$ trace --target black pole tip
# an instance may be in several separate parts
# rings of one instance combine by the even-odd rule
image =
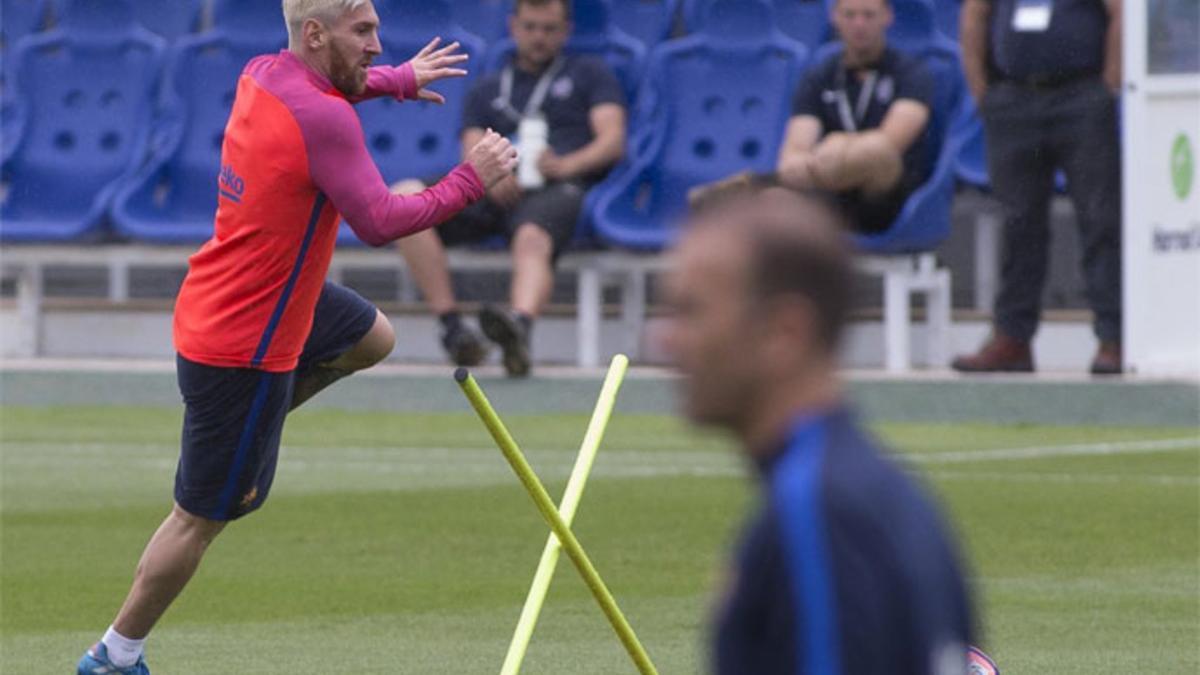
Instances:
[[[469,378],[469,372],[466,368],[460,367],[455,370],[454,375],[455,380],[460,384],[464,382]]]

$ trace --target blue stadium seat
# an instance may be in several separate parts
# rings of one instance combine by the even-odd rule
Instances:
[[[471,66],[482,61],[485,47],[481,39],[453,21],[450,0],[381,0],[375,5],[382,21],[381,40],[385,51],[376,62],[392,65],[400,64],[413,56],[434,36],[441,36],[444,44],[460,41],[462,52],[469,55],[467,78],[445,80],[432,86],[447,99],[444,105],[413,101],[399,102],[392,99],[380,99],[359,103],[356,108],[362,122],[367,145],[385,180],[389,183],[405,178],[431,179],[439,177],[459,163],[461,157],[459,134],[466,95],[475,71]],[[358,243],[357,239],[344,223],[339,236],[339,244]]]
[[[134,0],[135,15],[140,23],[149,30],[171,41],[188,34],[193,33],[198,29],[206,0],[171,0],[167,2],[160,0]]]
[[[25,123],[26,115],[26,107],[24,101],[18,101],[14,96],[10,96],[7,89],[7,77],[3,83],[4,87],[0,89],[0,161],[7,162],[9,158],[15,151]],[[7,62],[1,65],[7,69]]]
[[[573,0],[573,18],[574,30],[567,47],[572,52],[602,56],[611,68],[625,90],[628,100],[633,100],[640,86],[646,60],[646,48],[643,43],[622,30],[611,19],[611,0]]]
[[[944,29],[952,25],[957,36],[957,23],[960,0],[894,0],[896,22],[889,34],[889,41],[904,49],[920,51],[934,45],[943,50],[957,50],[957,43]],[[959,155],[955,158],[953,174],[957,179],[969,185],[982,189],[989,189],[983,129],[974,105],[968,94],[964,93],[961,119],[949,128],[949,133],[954,137],[949,140],[952,145],[959,148]],[[957,73],[945,73],[945,77],[962,78],[960,62]]]
[[[778,27],[786,34],[806,45],[811,51],[833,38],[833,30],[829,22],[828,10],[820,0],[774,0]]]
[[[573,0],[574,31],[566,47],[569,52],[601,56],[611,68],[624,89],[628,100],[632,101],[639,90],[646,59],[646,49],[640,41],[627,34],[610,21],[611,11],[610,0]],[[510,37],[491,44],[488,50],[486,70],[493,71],[502,68],[516,48]]]
[[[982,124],[973,101],[968,100],[964,108],[964,121],[956,128],[960,153],[956,160],[955,173],[959,180],[971,186],[985,190],[990,188],[986,154],[986,144]]]
[[[511,14],[513,4],[512,0],[454,0],[452,9],[454,22],[485,41],[485,46],[508,37],[508,19]]]
[[[776,27],[784,33],[813,50],[834,37],[828,18],[829,12],[822,0],[771,0],[774,10]],[[691,31],[701,30],[705,7],[713,0],[685,0],[684,11],[686,22]]]
[[[934,0],[893,0],[895,20],[888,34],[889,44],[912,51],[923,49],[934,43],[944,43],[950,40],[937,29],[937,13],[934,6]]]
[[[687,192],[690,188],[746,170],[772,171],[789,114],[789,101],[806,61],[807,49],[774,28],[772,7],[768,0],[717,0],[710,4],[701,32],[660,45],[653,51],[639,102],[639,125],[642,129],[631,144],[636,151],[597,189],[592,216],[596,235],[608,244],[655,251],[668,245],[675,232],[675,221],[685,212]]]
[[[45,24],[48,6],[47,0],[3,0],[0,10],[0,70],[0,138],[3,148],[1,157],[7,159],[15,146],[14,140],[19,136],[24,112],[24,105],[12,92],[9,85],[10,79],[11,55],[17,42],[22,38],[43,28]]]
[[[962,0],[935,0],[935,5],[937,16],[937,25],[940,32],[952,39],[957,40],[959,29],[959,16]]]
[[[282,43],[286,45],[287,31],[279,0],[214,0],[213,11],[213,27],[221,29],[231,39],[240,44],[260,44],[264,52],[276,49],[275,45]]]
[[[943,43],[949,40],[939,29],[940,17],[934,2],[941,2],[945,0],[892,0],[894,15],[894,22],[888,33],[888,40],[891,45],[910,50],[921,49],[933,42]],[[827,12],[832,12],[837,0],[825,0]]]
[[[47,0],[3,0],[0,9],[3,19],[0,23],[0,44],[6,53],[11,50],[19,39],[42,29],[45,24],[49,4]]]
[[[469,55],[470,59],[464,66],[469,72],[467,80],[483,70],[486,43],[482,37],[471,31],[457,21],[456,10],[459,3],[455,0],[378,0],[374,3],[381,22],[380,37],[385,53],[375,60],[380,64],[397,65],[411,58],[434,37],[442,37],[442,47],[456,41],[462,45],[461,52]],[[451,93],[457,96],[462,79],[438,83],[434,88],[447,97],[447,105],[453,104]]]
[[[58,29],[22,39],[13,52],[13,84],[27,106],[24,125],[10,155],[3,162],[3,177],[9,188],[0,209],[0,239],[7,241],[46,241],[74,239],[92,232],[100,225],[112,194],[121,179],[135,171],[145,158],[165,46],[163,40],[137,25],[129,0],[70,0]]]
[[[670,36],[681,0],[612,0],[611,19],[614,24],[626,33],[639,40],[649,50]]]
[[[161,0],[130,0],[136,21],[152,32],[168,40],[173,40],[178,37],[195,31],[198,27],[205,0],[172,0],[168,2]],[[102,30],[109,20],[103,7],[81,9],[77,6],[68,5],[63,7],[58,17],[60,21],[70,21],[81,27],[91,27]]]
[[[213,219],[217,206],[217,185],[223,136],[236,91],[239,76],[247,62],[264,51],[261,42],[241,43],[219,28],[199,35],[180,38],[173,52],[168,66],[165,108],[160,126],[160,137],[151,162],[118,189],[112,210],[113,223],[119,233],[139,240],[164,243],[192,243],[206,240],[212,233]],[[272,46],[282,49],[282,41]]]

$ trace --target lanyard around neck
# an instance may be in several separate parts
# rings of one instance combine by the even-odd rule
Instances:
[[[545,101],[551,83],[562,68],[564,63],[564,58],[560,55],[542,74],[537,81],[523,111],[517,111],[513,106],[511,101],[514,78],[514,67],[510,62],[501,73],[499,95],[493,105],[516,123],[520,123],[521,119],[536,116],[540,111]]]
[[[870,71],[862,84],[854,111],[851,110],[848,94],[849,78],[847,71],[844,67],[840,71],[840,81],[836,93],[839,116],[844,130],[853,133],[858,131],[860,126],[865,120],[866,111],[874,94],[878,80],[878,72],[874,70]]]

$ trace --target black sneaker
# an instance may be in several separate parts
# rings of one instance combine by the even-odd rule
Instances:
[[[482,363],[489,353],[489,347],[477,331],[464,324],[460,324],[453,328],[442,332],[441,342],[450,359],[456,366],[467,367],[472,367]]]
[[[523,377],[528,375],[530,371],[529,338],[526,330],[522,323],[514,314],[491,305],[485,305],[479,314],[480,326],[487,337],[501,347],[503,353],[502,361],[508,375],[512,377]]]

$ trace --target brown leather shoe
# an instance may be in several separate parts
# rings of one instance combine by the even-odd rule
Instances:
[[[1090,372],[1095,375],[1116,375],[1123,373],[1123,361],[1121,343],[1113,341],[1102,341],[1091,364]]]
[[[1035,369],[1030,344],[997,332],[985,343],[977,353],[957,357],[952,363],[953,368],[961,372],[1031,372]]]

